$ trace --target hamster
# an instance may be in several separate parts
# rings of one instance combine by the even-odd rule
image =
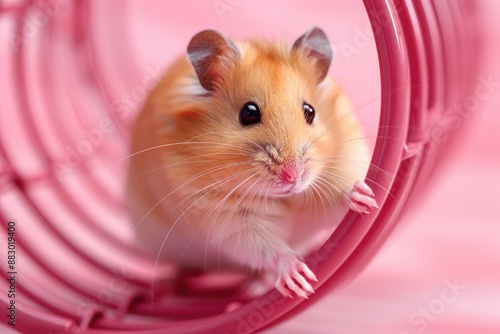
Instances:
[[[363,181],[369,165],[369,158],[361,127],[352,111],[348,100],[337,83],[326,77],[334,54],[325,32],[314,26],[291,45],[286,43],[261,40],[233,41],[217,31],[205,30],[195,35],[188,45],[187,56],[180,59],[167,71],[148,97],[133,127],[127,196],[136,232],[143,247],[158,260],[172,262],[183,268],[226,269],[270,275],[276,288],[285,296],[307,296],[314,291],[311,282],[317,279],[301,257],[321,245],[318,235],[332,232],[335,226],[332,217],[351,209],[365,214],[378,207],[372,191]]]

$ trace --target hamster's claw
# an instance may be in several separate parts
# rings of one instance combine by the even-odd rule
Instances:
[[[275,286],[278,291],[285,297],[293,298],[293,295],[290,290],[299,296],[307,299],[309,294],[314,293],[314,289],[306,279],[317,281],[317,279],[313,272],[308,267],[308,266],[294,255],[289,255],[295,259],[289,258],[279,265],[280,268],[277,280]]]
[[[353,190],[349,194],[347,200],[348,205],[351,210],[362,213],[370,213],[371,210],[375,208],[380,208],[374,198],[371,198],[375,195],[372,190],[365,182],[361,181],[357,181],[354,185]]]

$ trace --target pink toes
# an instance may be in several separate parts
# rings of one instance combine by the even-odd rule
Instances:
[[[307,299],[309,294],[314,293],[313,287],[311,285],[307,280],[318,281],[315,275],[308,267],[308,266],[294,255],[290,254],[290,257],[280,264],[279,269],[278,278],[275,285],[276,289],[286,297],[293,298],[293,292],[299,296]]]
[[[357,181],[354,185],[353,189],[348,196],[347,201],[349,208],[357,212],[364,213],[370,213],[371,210],[375,208],[379,208],[377,203],[374,198],[373,199],[374,194],[372,190],[366,183],[361,181]]]

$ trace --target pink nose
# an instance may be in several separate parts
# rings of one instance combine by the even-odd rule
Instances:
[[[300,164],[294,163],[284,167],[281,173],[281,178],[282,182],[287,183],[295,183],[301,180],[301,178],[303,174],[303,166]]]

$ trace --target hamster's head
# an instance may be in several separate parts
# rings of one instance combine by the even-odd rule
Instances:
[[[218,32],[211,30],[202,31],[192,38],[188,48],[188,57],[194,70],[196,82],[205,91],[197,96],[195,105],[178,114],[178,134],[185,142],[196,142],[199,146],[191,145],[192,149],[187,148],[183,159],[195,159],[194,155],[206,156],[200,170],[194,171],[195,175],[203,175],[203,169],[217,187],[240,193],[271,197],[283,197],[302,192],[312,184],[322,183],[321,171],[334,150],[335,142],[332,126],[331,104],[326,102],[320,87],[327,74],[332,58],[332,49],[324,32],[318,28],[312,28],[298,39],[291,47],[285,44],[261,41],[233,42]]]

